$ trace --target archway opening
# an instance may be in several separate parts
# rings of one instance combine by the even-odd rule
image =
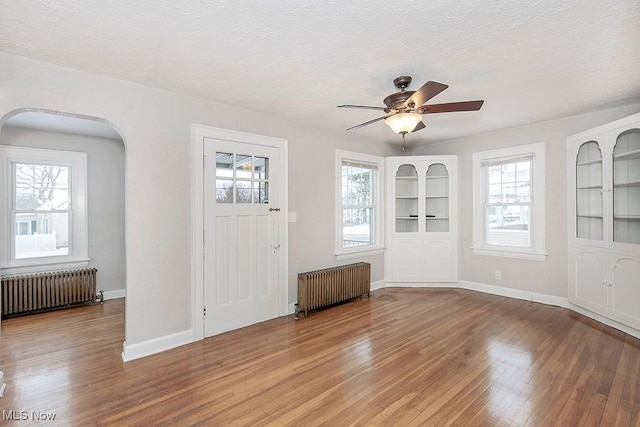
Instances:
[[[2,181],[3,206],[7,210],[0,215],[3,241],[8,243],[0,247],[0,274],[6,276],[64,270],[77,267],[97,268],[96,291],[104,296],[105,300],[124,298],[126,294],[126,237],[125,221],[126,213],[125,140],[115,125],[105,119],[38,109],[19,109],[8,114],[0,120],[0,147],[7,152],[17,152],[27,160],[14,161],[4,160],[3,177],[12,177]],[[77,175],[76,167],[62,161],[57,165],[57,159],[76,154],[86,159],[84,178]],[[82,198],[77,191],[83,178],[85,187],[84,206],[79,203]],[[86,233],[77,224],[85,221]]]

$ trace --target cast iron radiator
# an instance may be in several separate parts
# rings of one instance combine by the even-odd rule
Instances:
[[[2,277],[1,282],[2,302],[0,315],[9,316],[25,314],[87,303],[92,303],[98,300],[102,301],[102,294],[97,298],[96,291],[96,277],[97,269],[93,268]]]
[[[370,263],[359,262],[353,264],[313,271],[298,274],[298,302],[296,306],[296,319],[302,311],[306,317],[309,310],[333,304],[357,297],[370,294]]]

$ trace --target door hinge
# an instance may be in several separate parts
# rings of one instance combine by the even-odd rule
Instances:
[[[207,318],[206,317],[206,306],[203,306],[203,317]]]
[[[206,232],[207,231],[203,230],[203,245],[206,244]]]
[[[203,169],[206,169],[206,155],[203,155]]]

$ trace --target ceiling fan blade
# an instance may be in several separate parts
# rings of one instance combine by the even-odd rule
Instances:
[[[372,120],[356,125],[347,129],[348,130],[350,130],[366,126],[373,123],[383,120],[393,115],[393,114],[389,115],[383,116]]]
[[[412,133],[420,130],[425,128],[426,126],[423,121],[420,121],[415,127],[412,131]]]
[[[483,100],[477,100],[475,101],[457,102],[441,104],[424,105],[419,108],[418,112],[422,114],[439,113],[449,112],[468,111],[475,111],[479,110],[482,106],[484,102]]]
[[[415,108],[420,106],[443,91],[449,86],[438,82],[429,81],[426,83],[405,101],[403,105],[407,108]]]
[[[384,111],[389,109],[386,107],[369,106],[355,105],[339,105],[336,107],[341,108],[347,108],[364,109],[379,110]]]

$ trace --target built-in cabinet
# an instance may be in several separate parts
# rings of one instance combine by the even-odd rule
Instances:
[[[387,183],[387,213],[387,254],[385,258],[385,268],[388,283],[416,284],[434,282],[457,282],[457,276],[457,186],[456,182],[457,166],[457,156],[403,156],[386,158]]]
[[[573,304],[620,323],[640,330],[640,113],[567,138],[568,140],[568,172],[569,278],[569,301]]]

